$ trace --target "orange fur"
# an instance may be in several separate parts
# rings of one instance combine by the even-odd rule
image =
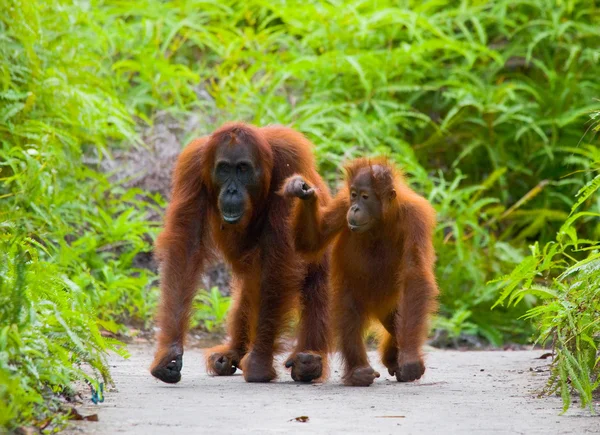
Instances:
[[[333,295],[334,329],[345,362],[344,381],[351,385],[368,385],[373,381],[372,373],[369,382],[356,375],[358,369],[368,367],[368,360],[362,336],[370,320],[379,321],[386,329],[380,347],[382,360],[390,372],[402,381],[418,379],[424,370],[422,348],[427,336],[430,315],[436,311],[438,290],[434,275],[435,256],[432,241],[435,222],[435,212],[429,203],[407,186],[401,173],[385,159],[362,159],[351,162],[347,167],[346,183],[328,205],[320,206],[316,200],[297,200],[292,218],[297,249],[308,257],[321,252],[332,242],[331,284]],[[371,171],[371,184],[381,205],[381,219],[376,227],[364,233],[353,233],[348,226],[346,216],[350,206],[350,187],[357,174],[366,168]],[[321,196],[319,191],[314,198]]]
[[[156,243],[156,251],[161,262],[161,300],[157,320],[159,328],[158,347],[151,370],[153,375],[167,382],[178,382],[181,373],[170,374],[166,381],[164,373],[181,357],[189,325],[192,303],[198,284],[198,279],[207,263],[213,260],[215,251],[219,251],[232,268],[234,302],[228,319],[230,341],[207,354],[207,364],[211,373],[232,374],[214,363],[222,357],[232,370],[242,366],[246,380],[267,381],[274,377],[273,358],[277,339],[285,325],[288,314],[299,299],[301,309],[298,343],[290,359],[294,359],[298,353],[316,353],[322,356],[324,375],[327,371],[328,293],[327,289],[328,261],[325,255],[308,262],[295,253],[289,219],[291,207],[277,192],[284,180],[293,173],[300,173],[320,188],[323,206],[329,199],[327,187],[316,171],[311,144],[303,135],[289,128],[276,126],[260,128],[241,123],[225,124],[210,136],[192,141],[180,155],[174,172],[172,198],[167,211],[164,229]],[[218,209],[217,192],[211,178],[216,150],[236,141],[249,147],[260,169],[261,189],[249,199],[250,206],[239,225],[224,226]]]

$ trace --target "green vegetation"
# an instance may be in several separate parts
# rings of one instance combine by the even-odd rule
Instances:
[[[147,290],[155,278],[147,272],[132,269],[132,260],[138,252],[150,250],[154,225],[145,220],[146,211],[154,204],[136,199],[136,192],[124,190],[82,163],[83,156],[109,152],[107,145],[124,138],[136,138],[132,119],[118,99],[116,91],[102,81],[100,55],[76,46],[83,27],[71,21],[72,13],[79,8],[59,6],[58,2],[3,2],[0,22],[0,429],[26,423],[50,430],[60,424],[65,415],[55,414],[59,408],[58,394],[68,395],[72,379],[87,379],[97,386],[97,380],[110,380],[104,359],[105,351],[119,349],[118,342],[101,337],[101,330],[117,332],[124,321],[148,321],[152,313],[152,297],[148,297]]]
[[[600,241],[598,236],[600,212],[579,210],[600,191],[600,150],[594,149],[592,159],[595,163],[589,172],[594,176],[578,193],[570,215],[558,231],[556,239],[541,247],[537,241],[531,248],[531,253],[510,275],[499,280],[506,287],[497,303],[516,304],[529,295],[540,299],[544,303],[529,310],[525,317],[535,319],[539,327],[538,342],[552,341],[554,345],[553,375],[548,386],[549,391],[560,390],[566,411],[571,403],[570,390],[575,389],[579,395],[582,406],[589,406],[592,411],[592,393],[600,387],[600,356],[598,349],[600,333]],[[581,236],[581,222],[594,226],[595,239],[591,240]],[[599,198],[595,197],[595,210],[598,210]]]
[[[200,118],[181,140],[206,133],[225,120],[240,119],[258,124],[283,123],[297,128],[314,140],[321,171],[334,185],[344,159],[363,154],[387,153],[403,167],[412,185],[430,199],[438,211],[438,278],[442,292],[442,311],[437,327],[454,339],[473,334],[497,346],[506,341],[551,338],[557,353],[554,382],[567,402],[573,387],[588,405],[599,374],[598,241],[600,237],[597,140],[590,131],[590,114],[600,108],[600,8],[591,0],[362,1],[161,0],[0,0],[0,321],[0,426],[11,428],[24,424],[50,428],[61,423],[56,395],[67,392],[72,379],[108,377],[102,355],[119,344],[102,337],[101,330],[126,333],[125,324],[149,325],[156,301],[155,274],[135,267],[136,255],[150,251],[158,223],[149,220],[165,199],[144,191],[127,189],[99,170],[100,161],[119,149],[144,147],[142,132],[164,114],[183,122]],[[204,294],[196,321],[209,329],[218,328],[229,302],[213,292]],[[536,336],[526,315],[541,326]],[[499,296],[504,305],[491,309]]]
[[[202,290],[196,295],[194,306],[194,314],[192,320],[192,327],[201,325],[209,332],[223,332],[227,313],[232,299],[228,296],[223,296],[217,287],[213,287],[210,291]]]

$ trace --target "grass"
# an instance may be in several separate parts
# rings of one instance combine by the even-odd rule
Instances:
[[[587,398],[596,386],[598,362],[589,363],[598,335],[594,253],[600,230],[593,212],[598,213],[597,172],[599,157],[589,115],[600,109],[599,7],[588,0],[400,1],[332,0],[328,1],[100,0],[91,3],[78,0],[0,0],[0,253],[0,326],[0,424],[12,429],[24,424],[50,429],[61,425],[57,399],[75,378],[101,379],[108,374],[101,355],[118,345],[102,337],[101,330],[126,332],[125,324],[149,326],[156,301],[156,275],[135,267],[137,254],[150,252],[159,223],[150,220],[165,200],[150,192],[128,189],[99,170],[102,161],[118,150],[144,147],[143,134],[165,114],[187,125],[181,141],[209,132],[226,120],[239,119],[258,124],[283,123],[302,131],[314,141],[321,173],[335,186],[342,161],[357,155],[387,154],[406,170],[412,185],[435,205],[439,222],[435,238],[442,309],[436,327],[455,339],[469,335],[493,344],[551,337],[557,349],[556,382],[566,398],[571,387]],[[218,330],[229,304],[213,291],[199,295],[198,325]],[[535,289],[543,284],[554,296]],[[503,304],[491,310],[500,294]]]

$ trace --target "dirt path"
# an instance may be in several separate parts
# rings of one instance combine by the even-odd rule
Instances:
[[[296,432],[314,433],[425,434],[568,434],[600,433],[600,417],[590,417],[587,412],[575,408],[565,416],[559,416],[562,401],[556,397],[538,399],[535,393],[544,383],[548,373],[535,371],[547,367],[547,360],[539,360],[540,351],[482,352],[431,351],[428,356],[428,371],[420,382],[400,385],[378,363],[375,353],[370,354],[371,361],[382,375],[370,388],[351,388],[340,385],[339,364],[335,361],[331,379],[325,384],[298,385],[282,369],[279,381],[269,384],[247,384],[239,374],[228,378],[207,376],[200,350],[187,350],[184,359],[183,379],[178,385],[170,386],[153,379],[147,371],[152,355],[151,346],[130,346],[131,358],[125,361],[117,357],[110,359],[117,390],[107,394],[105,402],[97,406],[90,404],[79,408],[83,415],[98,413],[100,422],[83,422],[73,425],[66,433],[190,434],[211,433],[220,435],[243,432],[262,434]],[[298,422],[294,418],[308,415],[308,422]]]

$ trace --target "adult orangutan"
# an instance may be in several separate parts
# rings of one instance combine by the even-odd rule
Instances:
[[[430,314],[436,310],[438,290],[434,275],[435,256],[432,241],[436,215],[430,204],[406,185],[401,175],[387,160],[379,158],[374,160],[360,159],[351,162],[347,168],[346,183],[333,200],[323,205],[321,195],[328,197],[328,193],[299,174],[289,178],[282,190],[283,196],[300,198],[295,207],[293,221],[297,251],[314,258],[332,241],[331,266],[332,305],[334,313],[334,327],[345,364],[343,379],[347,385],[369,386],[379,374],[369,364],[363,340],[363,333],[370,319],[381,322],[385,330],[380,349],[382,362],[400,383],[420,379],[425,370],[421,348],[427,336]]]
[[[276,193],[286,178],[297,172],[320,189],[319,203],[324,206],[329,199],[327,188],[316,171],[311,144],[303,135],[291,129],[279,126],[260,128],[241,123],[231,123],[223,126],[209,136],[192,141],[179,156],[174,173],[172,196],[167,212],[165,226],[156,243],[156,249],[161,265],[161,299],[158,317],[158,347],[151,369],[152,375],[168,384],[180,381],[185,337],[189,326],[192,302],[204,267],[218,250],[233,269],[232,290],[234,300],[228,321],[230,341],[211,350],[207,355],[207,369],[215,375],[231,375],[240,367],[247,382],[268,382],[276,377],[273,360],[277,337],[289,321],[289,314],[295,306],[300,306],[300,320],[296,347],[286,363],[294,380],[308,382],[327,375],[328,323],[327,256],[315,257],[314,261],[305,261],[295,252],[289,220],[291,208],[289,202]]]

